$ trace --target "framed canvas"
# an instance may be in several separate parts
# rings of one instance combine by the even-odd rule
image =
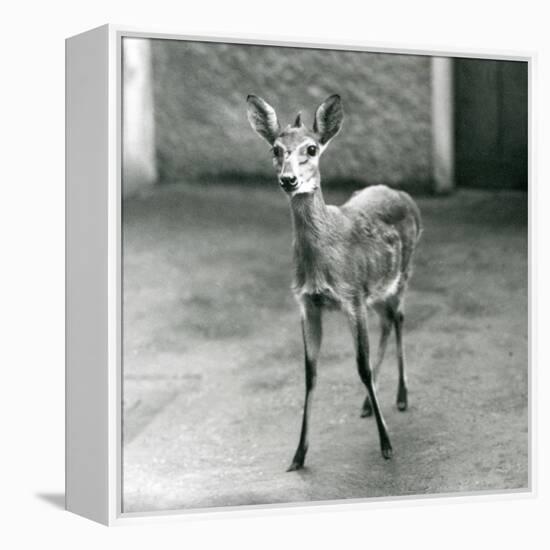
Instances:
[[[188,36],[156,33],[107,25],[66,40],[67,349],[66,380],[66,509],[105,524],[193,512],[210,513],[286,506],[345,505],[383,500],[528,494],[533,490],[529,333],[530,84],[533,64],[532,55],[380,48],[372,44],[310,44],[265,38]]]

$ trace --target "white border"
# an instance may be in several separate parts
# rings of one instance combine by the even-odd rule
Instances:
[[[532,264],[534,198],[533,171],[534,140],[533,117],[533,86],[536,57],[534,52],[440,49],[430,46],[415,47],[343,40],[337,44],[317,38],[281,39],[273,36],[246,34],[238,34],[219,36],[188,35],[175,32],[155,31],[117,25],[108,25],[109,45],[109,145],[110,149],[109,182],[108,309],[109,351],[108,377],[109,381],[109,496],[108,509],[109,525],[119,525],[188,519],[199,515],[203,519],[223,517],[228,513],[236,517],[278,514],[289,510],[307,513],[319,511],[342,511],[352,508],[357,510],[403,506],[414,504],[440,504],[472,502],[471,496],[476,496],[475,502],[481,502],[536,497],[535,483],[536,477],[534,424],[535,396],[533,390],[534,374],[532,349],[535,341],[533,317],[535,312],[532,294],[534,271]],[[446,57],[460,57],[520,61],[528,62],[529,86],[529,209],[529,363],[528,369],[529,429],[529,469],[527,489],[500,491],[423,495],[264,505],[137,513],[121,513],[121,320],[121,200],[121,156],[120,152],[121,134],[121,68],[120,45],[123,37],[131,37],[292,47],[300,47]]]
[[[106,135],[113,117],[109,111],[106,91],[109,86],[108,59],[109,36],[107,27],[102,27],[67,41],[66,62],[66,338],[66,507],[76,513],[104,522],[108,521],[109,461],[108,433],[111,423],[109,393],[112,389],[108,376],[108,279],[109,259],[108,255],[110,190],[108,178],[112,156]]]
[[[122,326],[122,197],[122,85],[121,62],[122,57],[121,40],[113,27],[109,24],[109,88],[108,92],[109,102],[109,143],[110,153],[114,152],[115,161],[109,161],[109,204],[108,281],[108,340],[109,374],[109,494],[108,515],[110,522],[121,517],[122,501]]]

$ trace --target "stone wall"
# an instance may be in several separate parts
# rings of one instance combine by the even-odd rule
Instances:
[[[352,181],[359,184],[384,183],[403,186],[429,183],[432,175],[430,57],[420,56],[240,45],[169,40],[151,40],[157,162],[158,177],[160,182],[221,181],[248,181],[274,177],[267,145],[251,131],[246,118],[246,96],[250,93],[262,96],[276,108],[282,125],[291,122],[300,109],[303,113],[303,120],[311,127],[314,109],[328,94],[339,93],[343,99],[346,115],[341,133],[331,144],[322,161],[323,181]]]

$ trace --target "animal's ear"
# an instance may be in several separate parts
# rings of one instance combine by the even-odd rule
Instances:
[[[330,140],[337,135],[341,127],[344,114],[341,99],[339,95],[335,94],[328,97],[316,110],[314,124],[314,131],[318,136],[319,142],[323,145],[327,145]]]
[[[247,98],[248,107],[247,112],[248,119],[253,129],[271,145],[272,145],[280,131],[280,127],[275,110],[265,101],[261,98],[250,94]]]

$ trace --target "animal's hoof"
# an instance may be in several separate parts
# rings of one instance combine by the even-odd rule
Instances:
[[[408,402],[407,391],[406,387],[402,387],[398,389],[397,402],[397,407],[399,411],[403,411],[407,410],[408,406]]]
[[[303,468],[303,463],[293,461],[286,471],[289,472],[295,471],[299,470]]]
[[[367,396],[363,404],[361,413],[361,417],[363,418],[372,416],[373,412],[369,397]]]
[[[299,447],[296,452],[293,458],[291,465],[288,467],[287,472],[296,471],[302,469],[304,465],[305,457],[307,451],[307,447],[305,448],[301,448]]]
[[[392,458],[393,456],[393,451],[391,445],[388,444],[388,445],[382,448],[382,455],[384,459],[388,460]]]

